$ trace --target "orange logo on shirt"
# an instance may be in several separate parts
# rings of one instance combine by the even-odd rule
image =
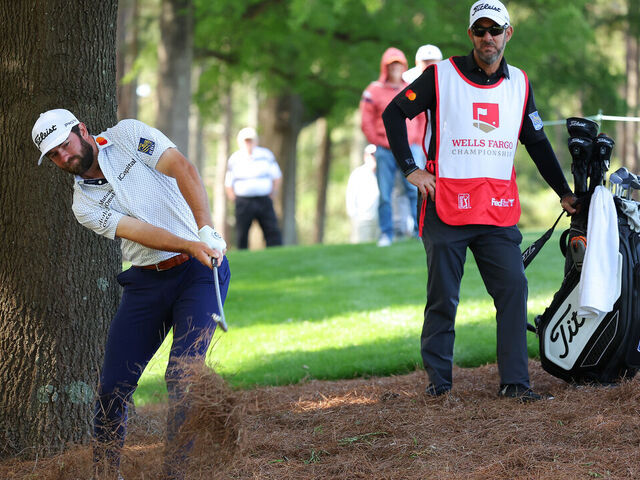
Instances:
[[[105,145],[107,142],[107,140],[103,137],[97,137],[96,140],[97,143],[101,146]]]
[[[405,92],[405,96],[411,101],[413,101],[415,100],[417,96],[415,92],[412,90],[410,89]]]

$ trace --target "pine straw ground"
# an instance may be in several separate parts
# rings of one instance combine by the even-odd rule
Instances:
[[[527,404],[497,398],[497,369],[494,364],[474,369],[455,369],[453,393],[442,398],[428,398],[422,393],[426,380],[424,371],[401,376],[339,381],[312,381],[294,386],[259,388],[248,391],[230,391],[215,374],[202,374],[191,392],[196,411],[189,426],[197,431],[199,437],[188,471],[187,479],[478,479],[586,479],[593,478],[632,479],[640,478],[640,381],[636,379],[613,388],[573,387],[546,374],[535,361],[529,364],[535,389],[555,395],[555,400]],[[122,468],[124,479],[160,479],[165,405],[140,409],[131,421]],[[90,449],[84,445],[57,457],[28,463],[14,460],[0,464],[0,479],[68,480],[90,478]]]

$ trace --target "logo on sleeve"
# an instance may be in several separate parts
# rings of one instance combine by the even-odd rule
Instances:
[[[140,138],[139,144],[137,150],[143,153],[150,155],[152,155],[155,148],[155,142],[152,141],[144,138]]]
[[[499,127],[499,105],[494,103],[473,103],[473,126],[487,133]]]
[[[417,96],[415,92],[412,90],[410,89],[405,92],[406,99],[407,97],[409,101],[413,101],[415,100]]]
[[[541,130],[543,127],[543,122],[537,110],[534,112],[529,114],[529,118],[531,119],[533,126],[535,130]]]

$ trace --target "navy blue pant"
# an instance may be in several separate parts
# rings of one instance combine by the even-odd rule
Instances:
[[[193,360],[203,361],[216,325],[212,318],[212,313],[219,313],[217,304],[212,270],[193,258],[188,261],[171,269],[161,272],[133,267],[118,275],[118,281],[124,289],[120,305],[109,329],[95,410],[94,433],[96,444],[94,451],[94,460],[99,463],[105,460],[114,470],[119,467],[120,450],[126,436],[127,406],[145,367],[163,342],[169,330],[173,327],[173,341],[165,377],[169,400],[169,414],[167,422],[167,465],[173,465],[185,456],[184,451],[171,451],[170,447],[185,417],[186,407],[181,401],[183,394],[179,382],[181,376],[180,360]],[[228,290],[230,275],[228,262],[226,256],[218,271],[221,295],[223,303]]]
[[[431,383],[438,388],[451,388],[455,330],[454,325],[467,248],[472,251],[487,291],[492,296],[496,310],[497,330],[497,360],[501,384],[519,384],[529,388],[528,362],[526,332],[528,288],[523,266],[520,248],[522,236],[517,227],[501,227],[482,225],[450,226],[441,221],[437,215],[434,202],[428,199],[422,236],[426,254],[428,271],[427,296],[421,340],[421,351],[423,362]]]
[[[242,197],[237,196],[235,203],[237,246],[240,249],[248,249],[248,238],[249,230],[254,219],[257,220],[263,232],[267,247],[278,246],[282,245],[281,233],[272,200],[269,196]]]

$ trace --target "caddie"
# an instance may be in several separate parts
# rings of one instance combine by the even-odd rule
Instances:
[[[496,310],[497,332],[497,358],[500,381],[499,396],[532,401],[543,398],[530,388],[526,334],[527,308],[527,284],[520,249],[522,236],[517,227],[521,212],[514,165],[514,159],[518,140],[525,146],[543,178],[559,196],[562,207],[572,215],[576,199],[567,182],[545,133],[529,81],[524,71],[508,64],[503,57],[505,48],[514,31],[507,8],[499,0],[479,0],[471,6],[467,34],[474,48],[469,55],[449,58],[427,68],[425,72],[396,96],[382,114],[391,149],[400,168],[408,180],[417,187],[421,195],[419,226],[426,254],[428,271],[427,298],[421,342],[421,354],[430,382],[426,389],[427,395],[438,396],[451,391],[455,329],[454,325],[467,248],[473,253],[488,293],[492,296]],[[431,113],[427,134],[428,155],[426,169],[421,169],[415,163],[408,143],[405,122],[423,112]]]
[[[96,136],[89,134],[87,126],[66,109],[53,109],[40,115],[33,127],[32,138],[41,153],[38,164],[46,157],[62,170],[74,175],[73,212],[82,225],[110,239],[120,238],[123,257],[132,263],[132,267],[118,275],[117,279],[123,290],[121,302],[109,328],[95,407],[94,432],[94,465],[99,478],[119,478],[120,451],[125,439],[128,403],[147,364],[172,328],[173,340],[165,378],[169,395],[169,415],[167,421],[167,445],[164,470],[167,478],[180,478],[180,464],[186,453],[185,448],[174,448],[174,442],[186,412],[180,383],[181,360],[203,361],[216,325],[211,314],[219,314],[214,287],[212,261],[217,262],[222,301],[226,298],[230,277],[225,240],[214,230],[206,192],[197,170],[165,135],[137,120],[124,120]]]

